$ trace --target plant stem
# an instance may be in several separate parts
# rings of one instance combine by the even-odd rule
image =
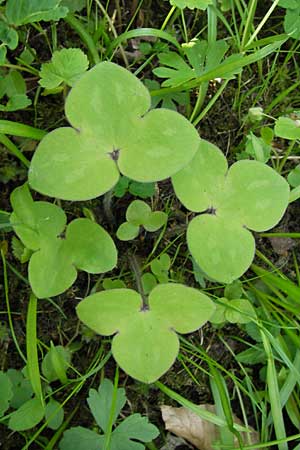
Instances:
[[[142,311],[149,310],[149,304],[148,299],[144,291],[141,279],[141,270],[136,257],[133,253],[133,255],[128,255],[129,264],[135,278],[137,290],[141,296],[142,298],[142,305],[141,309]]]

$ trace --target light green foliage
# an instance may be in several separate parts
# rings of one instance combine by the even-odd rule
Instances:
[[[54,346],[52,345],[50,349],[45,356],[42,363],[42,372],[45,377],[49,383],[58,380],[65,383],[66,377],[66,372],[70,364],[71,360],[71,355],[70,351],[62,346]]]
[[[33,395],[32,387],[30,381],[26,378],[22,372],[14,369],[8,369],[7,374],[12,384],[13,390],[13,396],[10,402],[10,406],[14,408],[14,409],[18,409],[24,403],[30,399]]]
[[[41,402],[38,398],[34,397],[24,403],[15,411],[10,415],[9,423],[8,424],[9,428],[15,431],[21,431],[26,430],[32,428],[36,425],[43,419],[45,412],[44,407]]]
[[[152,97],[151,107],[154,108],[158,106],[177,111],[177,105],[183,106],[189,104],[189,92],[164,92],[163,89],[160,93]],[[162,87],[160,85],[157,81],[148,79],[143,81],[147,87],[150,91],[154,90],[158,90]]]
[[[261,107],[253,107],[249,109],[248,116],[250,121],[255,122],[259,122],[263,119],[264,115],[263,112],[263,108]]]
[[[18,71],[13,70],[6,74],[0,76],[0,98],[3,102],[5,95],[8,99],[7,104],[0,104],[0,111],[4,111],[8,112],[14,111],[25,108],[31,104],[31,100],[27,97],[26,92],[26,85],[24,80],[22,76]]]
[[[163,53],[159,55],[161,66],[153,70],[153,72],[156,76],[167,79],[162,84],[163,87],[173,87],[185,83],[198,77],[213,69],[215,69],[222,66],[222,61],[226,52],[229,48],[225,40],[219,40],[208,45],[207,41],[203,40],[193,39],[192,41],[182,46],[188,61],[188,64],[184,58],[175,52]],[[222,74],[222,78],[232,78],[235,74],[240,72],[242,69],[237,69],[224,74]],[[232,58],[233,60],[237,55],[232,55],[226,59],[226,65]]]
[[[300,120],[298,119],[294,119],[287,117],[280,117],[280,118],[276,120],[274,131],[276,136],[286,139],[292,140],[299,139],[300,139]]]
[[[168,254],[164,253],[166,254],[161,255],[160,257],[153,260],[150,265],[152,273],[154,274],[159,282],[160,283],[167,283],[168,281],[168,272],[170,268],[171,264],[171,260]]]
[[[87,1],[85,0],[62,0],[60,4],[60,6],[67,7],[70,13],[81,11],[86,5],[87,7]]]
[[[12,383],[7,373],[0,371],[0,417],[3,415],[8,408],[11,400],[13,397],[13,388]]]
[[[54,89],[63,84],[65,84],[72,87],[80,78],[88,68],[88,59],[81,49],[77,48],[69,48],[56,51],[52,54],[51,62],[43,64],[40,71],[40,77],[39,84],[43,87],[49,90]]]
[[[107,290],[112,289],[117,289],[124,288],[126,287],[125,283],[121,280],[119,279],[113,280],[109,278],[105,278],[102,283],[102,285],[103,289]]]
[[[2,20],[0,20],[0,40],[1,44],[0,49],[0,64],[4,64],[5,62],[7,47],[12,50],[13,50],[17,47],[18,43],[18,34],[16,30],[15,31],[13,27],[10,27],[7,23]]]
[[[173,184],[176,194],[185,207],[192,211],[202,213],[194,218],[189,224],[187,232],[187,242],[192,255],[200,267],[207,275],[220,282],[229,283],[238,278],[247,270],[253,260],[255,248],[255,241],[249,230],[260,231],[267,230],[275,225],[281,218],[288,204],[289,196],[289,187],[286,181],[272,169],[262,163],[255,161],[242,160],[234,164],[228,169],[226,158],[218,148],[203,139],[199,150],[192,162],[184,169],[172,178]]]
[[[65,7],[60,6],[61,0],[7,0],[5,13],[7,19],[9,23],[15,26],[19,26],[40,21],[45,21],[58,20],[61,18],[66,16],[69,10]]]
[[[109,431],[109,422],[112,418],[112,424],[115,424],[117,418],[125,404],[126,400],[125,390],[119,387],[114,393],[114,386],[110,380],[104,379],[100,385],[98,391],[91,389],[87,400],[88,404],[97,424],[104,434],[100,434],[82,427],[75,427],[66,431],[59,445],[60,450],[100,450],[108,448],[105,446],[106,436]],[[110,450],[142,450],[146,447],[140,442],[149,442],[159,435],[159,431],[155,426],[149,423],[146,417],[143,417],[139,414],[133,414],[122,421],[111,433],[109,446]],[[112,402],[115,394],[115,403]]]
[[[62,209],[55,205],[44,201],[34,202],[29,191],[27,184],[15,189],[11,195],[11,202],[13,209],[10,220],[16,233],[25,246],[33,251],[28,267],[29,281],[33,291],[38,298],[43,298],[60,294],[70,287],[77,277],[77,269],[86,271],[90,273],[101,273],[111,270],[117,263],[117,252],[114,244],[108,233],[99,225],[88,219],[75,219],[66,228],[66,216]],[[65,236],[60,234],[65,232]]]
[[[168,217],[166,213],[159,211],[152,212],[150,206],[146,203],[140,200],[134,200],[127,209],[126,213],[126,217],[127,221],[121,224],[117,231],[117,235],[118,239],[126,241],[127,240],[131,240],[138,236],[140,228],[140,225],[144,227],[146,231],[152,232],[156,231],[164,225],[167,221]]]
[[[51,398],[50,399],[45,408],[45,418],[48,422],[48,428],[53,429],[51,430],[56,430],[60,427],[63,422],[64,418],[64,411],[60,403],[55,400]]]
[[[144,273],[141,277],[141,279],[143,290],[143,292],[147,295],[152,291],[157,284],[157,280],[155,276],[151,273],[147,272],[148,273]]]
[[[198,133],[188,120],[174,111],[159,109],[149,111],[151,100],[148,90],[138,79],[124,68],[109,62],[104,62],[97,65],[83,75],[68,95],[65,107],[67,118],[74,128],[68,127],[59,128],[48,134],[40,143],[32,159],[29,175],[29,184],[39,192],[55,197],[71,200],[84,200],[94,198],[110,190],[119,180],[120,173],[134,180],[142,182],[152,182],[164,179],[175,173],[187,164],[197,151],[199,143]]]
[[[203,10],[207,9],[208,6],[213,4],[213,0],[170,0],[170,4],[176,6],[181,9],[186,8],[186,7],[192,9],[199,9]]]
[[[131,194],[138,197],[145,198],[152,197],[155,193],[155,183],[143,183],[131,180],[125,176],[121,176],[118,182],[114,188],[114,196],[120,198],[125,195],[127,191]]]
[[[201,327],[210,317],[215,309],[212,301],[198,290],[174,283],[175,284],[161,284],[155,287],[148,297],[149,308],[144,305],[138,292],[128,289],[120,289],[109,291],[103,291],[90,296],[80,302],[77,308],[77,314],[82,322],[98,333],[107,336],[117,333],[112,342],[112,350],[114,357],[118,363],[130,376],[146,383],[153,382],[166,372],[174,362],[179,349],[179,342],[176,333],[189,333]]]
[[[220,298],[216,305],[216,309],[214,313],[210,318],[210,322],[214,324],[222,324],[227,321],[231,323],[237,323],[242,324],[246,323],[251,322],[252,318],[256,317],[255,311],[249,300],[245,299],[235,299],[229,300],[226,298]]]
[[[23,243],[15,236],[13,236],[12,241],[12,249],[14,257],[20,261],[21,263],[25,263],[29,261],[32,254],[32,251],[23,245]]]
[[[298,0],[281,0],[278,6],[286,8],[286,12],[284,20],[284,29],[285,33],[289,34],[292,38],[296,39],[300,39],[300,6]]]
[[[247,137],[246,147],[245,152],[250,156],[256,160],[265,163],[269,160],[271,153],[272,147],[268,144],[260,137],[255,136],[251,131]]]
[[[289,174],[287,178],[289,183],[292,187],[296,187],[300,185],[300,164],[298,164]]]

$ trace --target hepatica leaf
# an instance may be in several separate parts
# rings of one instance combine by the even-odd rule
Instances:
[[[253,260],[255,249],[255,242],[250,230],[259,231],[265,231],[275,226],[281,218],[288,204],[289,194],[288,183],[276,172],[266,165],[257,161],[244,160],[233,164],[228,171],[226,159],[219,149],[206,141],[202,141],[199,151],[189,165],[172,178],[174,188],[177,196],[188,209],[202,214],[196,217],[190,222],[187,232],[187,242],[192,255],[196,262],[207,275],[220,282],[229,283],[238,278],[247,270]]]
[[[122,289],[98,292],[81,301],[77,307],[77,313],[81,321],[98,333],[107,336],[115,334],[112,343],[112,350],[114,357],[123,370],[134,378],[147,383],[153,382],[166,372],[174,362],[179,349],[179,341],[176,333],[188,333],[194,331],[203,325],[210,317],[214,310],[214,304],[209,298],[198,290],[174,283],[175,284],[161,284],[155,287],[148,297],[149,305],[147,309],[139,294],[135,291],[128,289]]]
[[[135,181],[146,182],[158,181],[167,178],[189,163],[197,151],[199,144],[198,133],[188,120],[174,111],[159,109],[149,111],[151,102],[149,91],[138,79],[124,68],[109,62],[103,62],[86,72],[74,86],[67,98],[65,107],[66,115],[72,127],[59,128],[48,134],[40,143],[33,157],[29,173],[29,184],[36,190],[46,195],[69,200],[84,200],[94,198],[110,190],[118,181],[120,173]]]
[[[10,217],[11,223],[18,236],[25,246],[33,251],[28,268],[30,284],[35,295],[40,298],[58,295],[70,287],[77,278],[77,269],[92,273],[101,273],[109,271],[116,265],[117,257],[117,252],[113,241],[107,232],[99,225],[86,218],[74,219],[66,228],[66,217],[64,212],[56,205],[46,202],[34,202],[26,184],[15,189],[11,196],[11,202],[14,210]]]

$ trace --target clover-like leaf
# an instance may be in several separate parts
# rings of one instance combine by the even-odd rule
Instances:
[[[71,90],[67,98],[65,107],[66,115],[72,126],[57,129],[47,135],[40,143],[33,157],[29,173],[29,183],[37,191],[55,197],[71,200],[84,200],[94,198],[110,190],[117,182],[121,173],[133,180],[144,182],[158,181],[167,178],[188,164],[197,151],[199,144],[198,133],[188,120],[174,111],[162,109],[148,111],[151,103],[149,91],[137,78],[125,69],[110,62],[102,62],[84,74]]]
[[[63,83],[67,84],[69,86],[73,86],[75,82],[79,79],[88,68],[88,59],[81,49],[77,48],[68,48],[66,49],[58,50],[53,53],[50,63],[43,64],[40,73],[41,78],[38,84],[47,89],[52,89],[56,88]]]
[[[14,190],[11,196],[11,201],[14,211],[11,215],[10,220],[16,233],[26,247],[34,251],[30,259],[28,268],[30,284],[35,295],[39,298],[58,295],[70,287],[77,278],[77,269],[86,271],[90,273],[103,273],[109,271],[116,265],[117,257],[117,251],[113,241],[110,236],[101,226],[86,218],[73,220],[66,228],[66,216],[62,209],[55,205],[47,202],[34,202],[26,184]]]
[[[174,188],[177,196],[188,209],[202,214],[194,218],[188,226],[187,235],[187,240],[189,248],[193,257],[202,270],[210,277],[221,282],[229,283],[238,278],[247,270],[253,260],[255,249],[255,241],[248,228],[255,231],[265,231],[276,225],[283,215],[289,200],[289,189],[287,181],[268,166],[257,161],[243,160],[233,164],[228,171],[226,159],[219,149],[206,141],[202,141],[200,149],[190,164],[172,178]]]
[[[168,370],[174,362],[179,349],[179,341],[176,333],[188,333],[194,331],[200,327],[207,321],[214,311],[214,304],[207,296],[195,289],[174,283],[175,284],[161,284],[155,287],[149,296],[148,306],[137,292],[129,289],[122,289],[98,292],[81,301],[77,307],[77,313],[81,321],[98,333],[107,336],[117,333],[113,339],[112,350],[114,357],[118,363],[130,376],[146,383],[150,383],[156,380]]]

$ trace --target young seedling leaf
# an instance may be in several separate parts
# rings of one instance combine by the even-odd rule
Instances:
[[[65,375],[71,361],[71,356],[70,352],[66,347],[60,346],[52,346],[45,356],[42,363],[42,372],[45,377],[48,381],[50,383],[57,380],[61,378],[60,372],[64,371]]]
[[[6,4],[6,8],[5,12],[7,19],[9,23],[15,26],[19,26],[40,21],[45,21],[58,20],[66,16],[68,12],[68,8],[60,6],[61,0],[32,0],[28,1],[18,0],[8,0]]]
[[[33,396],[33,392],[31,384],[29,380],[25,378],[22,372],[14,369],[8,369],[7,373],[12,383],[13,392],[13,396],[10,402],[10,406],[14,408],[14,409],[18,409],[21,405],[27,401]]]
[[[151,214],[151,209],[149,205],[143,201],[139,200],[133,200],[135,201],[131,202],[126,212],[126,220],[132,224],[136,226],[139,226],[143,224],[147,221]]]
[[[139,234],[140,227],[131,223],[127,222],[123,222],[118,228],[116,234],[118,239],[123,241],[127,241],[135,239]]]
[[[113,384],[109,379],[104,379],[101,383],[97,391],[94,389],[90,389],[89,394],[87,401],[91,411],[98,425],[103,432],[106,433],[109,424],[112,405],[114,388]],[[124,388],[118,388],[117,390],[115,402],[114,407],[114,413],[112,418],[114,424],[126,402],[126,394]]]
[[[109,234],[99,225],[89,219],[76,219],[67,226],[65,233],[66,217],[62,209],[55,205],[47,202],[34,202],[26,184],[14,190],[11,196],[11,201],[14,211],[10,217],[11,224],[25,246],[34,251],[30,259],[28,270],[30,283],[33,291],[38,298],[43,298],[58,295],[70,287],[77,277],[77,269],[86,271],[90,273],[101,273],[109,271],[117,264],[117,251],[114,243]]]
[[[7,373],[0,371],[0,417],[2,416],[9,407],[11,399],[13,398],[13,386],[11,381]]]
[[[88,68],[88,57],[78,48],[69,48],[56,51],[52,54],[51,62],[43,64],[40,73],[41,79],[39,80],[39,84],[46,89],[54,89],[64,83],[69,86],[73,86],[85,72]]]
[[[117,182],[121,173],[135,181],[152,182],[164,179],[175,173],[187,164],[197,151],[199,143],[198,133],[188,120],[176,112],[162,109],[148,111],[150,107],[150,95],[145,86],[133,75],[125,69],[109,62],[103,62],[86,72],[75,85],[68,96],[65,107],[67,117],[73,128],[69,127],[60,128],[48,134],[40,143],[33,157],[29,174],[29,183],[37,191],[55,197],[71,200],[84,200],[94,198],[110,190]]]
[[[112,342],[112,352],[117,362],[130,376],[146,383],[150,383],[156,380],[171,367],[176,357],[179,349],[179,343],[176,331],[180,333],[189,333],[201,327],[209,318],[214,310],[214,305],[208,297],[194,289],[175,283],[173,284],[162,284],[155,287],[149,296],[149,308],[145,305],[137,292],[127,289],[121,289],[110,291],[103,291],[90,296],[80,302],[77,308],[77,313],[81,321],[98,333],[106,336],[117,333]]]
[[[300,185],[300,164],[298,164],[289,174],[287,178],[287,179],[289,183],[292,187],[296,187]]]
[[[151,212],[150,216],[144,221],[143,225],[146,231],[153,232],[157,231],[159,229],[164,225],[165,225],[168,219],[168,215],[164,212],[160,211],[154,211],[156,212]]]
[[[22,404],[20,408],[12,413],[9,420],[8,425],[9,428],[15,431],[23,431],[32,428],[40,422],[44,416],[45,412],[44,407],[41,402],[39,398],[33,397],[35,398],[29,400]]]
[[[219,149],[211,144],[201,141],[200,150],[190,164],[172,178],[173,184],[176,194],[183,204],[190,210],[203,213],[192,220],[188,226],[187,235],[187,242],[192,255],[196,262],[207,275],[218,281],[228,283],[240,277],[249,267],[254,257],[255,243],[253,236],[247,228],[256,231],[263,231],[271,228],[279,222],[288,204],[289,198],[289,188],[287,182],[271,168],[260,162],[244,160],[234,163],[228,171],[226,159]]]

